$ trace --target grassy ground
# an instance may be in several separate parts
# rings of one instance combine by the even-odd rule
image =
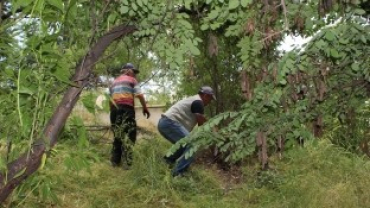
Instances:
[[[255,208],[259,207],[268,208],[362,208],[370,207],[370,180],[368,176],[370,168],[368,160],[345,152],[325,142],[307,143],[306,148],[298,148],[285,154],[283,159],[271,158],[272,171],[260,172],[257,164],[249,163],[244,164],[238,171],[225,172],[204,161],[197,161],[186,176],[173,178],[169,175],[171,170],[161,159],[169,147],[168,143],[157,135],[142,138],[135,147],[135,162],[131,170],[125,170],[111,167],[109,163],[110,140],[104,138],[84,149],[79,149],[75,142],[66,140],[58,144],[56,154],[48,159],[45,167],[12,196],[9,207],[97,208],[122,207],[132,207],[209,208],[235,208],[244,207]]]

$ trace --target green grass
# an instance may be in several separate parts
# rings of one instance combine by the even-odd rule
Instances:
[[[111,167],[109,163],[110,144],[107,139],[80,151],[72,141],[65,141],[57,146],[58,151],[55,156],[49,158],[46,167],[28,181],[23,188],[14,193],[9,207],[37,207],[70,208],[74,207],[85,208],[134,207],[209,208],[235,208],[242,207],[255,208],[259,207],[268,208],[357,208],[363,208],[370,207],[370,180],[368,176],[370,169],[370,164],[367,159],[353,155],[323,141],[307,144],[305,148],[297,148],[284,154],[284,158],[280,160],[274,157],[270,158],[273,170],[264,172],[259,171],[258,165],[252,163],[243,165],[240,172],[241,179],[237,182],[232,178],[232,174],[218,170],[216,166],[200,162],[193,164],[187,176],[172,178],[170,174],[171,170],[161,159],[170,145],[163,139],[157,136],[151,139],[142,139],[135,147],[135,161],[131,170],[125,170]],[[50,193],[56,194],[59,202],[53,202]],[[69,164],[67,158],[71,158],[76,164]],[[28,192],[34,186],[33,193]]]

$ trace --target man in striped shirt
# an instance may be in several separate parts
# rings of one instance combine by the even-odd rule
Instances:
[[[138,98],[143,108],[143,114],[148,118],[151,116],[147,108],[144,96],[141,92],[136,76],[139,72],[132,63],[128,63],[123,66],[121,72],[122,74],[114,80],[112,84],[109,88],[111,98],[110,107],[110,118],[112,129],[114,133],[114,138],[111,159],[112,166],[119,166],[123,157],[123,164],[125,168],[127,168],[132,165],[133,156],[132,153],[132,148],[136,141],[137,127],[135,118],[134,99],[136,97]]]

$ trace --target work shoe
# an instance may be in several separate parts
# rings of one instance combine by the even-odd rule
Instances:
[[[121,162],[121,156],[118,156],[120,155],[114,153],[113,151],[110,159],[110,161],[112,166],[115,167],[119,166]]]
[[[184,172],[176,172],[172,171],[171,174],[173,178],[178,177],[178,178],[185,177],[187,175],[189,175]]]
[[[131,164],[125,163],[127,162],[123,162],[122,166],[123,170],[131,170]]]
[[[167,164],[171,166],[175,164],[177,162],[165,156],[163,158],[163,161]]]
[[[116,167],[120,165],[121,161],[122,153],[122,149],[118,142],[114,142],[113,145],[111,152],[111,156],[110,160],[113,167]]]
[[[112,167],[118,167],[119,165],[120,164],[112,161],[111,162]]]

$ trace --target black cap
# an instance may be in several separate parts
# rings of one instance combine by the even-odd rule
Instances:
[[[136,67],[131,63],[127,63],[121,68],[124,69],[131,69],[135,72],[134,73],[138,74],[139,72],[138,68],[137,70]]]
[[[208,86],[204,86],[199,89],[199,93],[212,95],[213,99],[216,100],[216,98],[214,94],[214,92],[212,88]]]

